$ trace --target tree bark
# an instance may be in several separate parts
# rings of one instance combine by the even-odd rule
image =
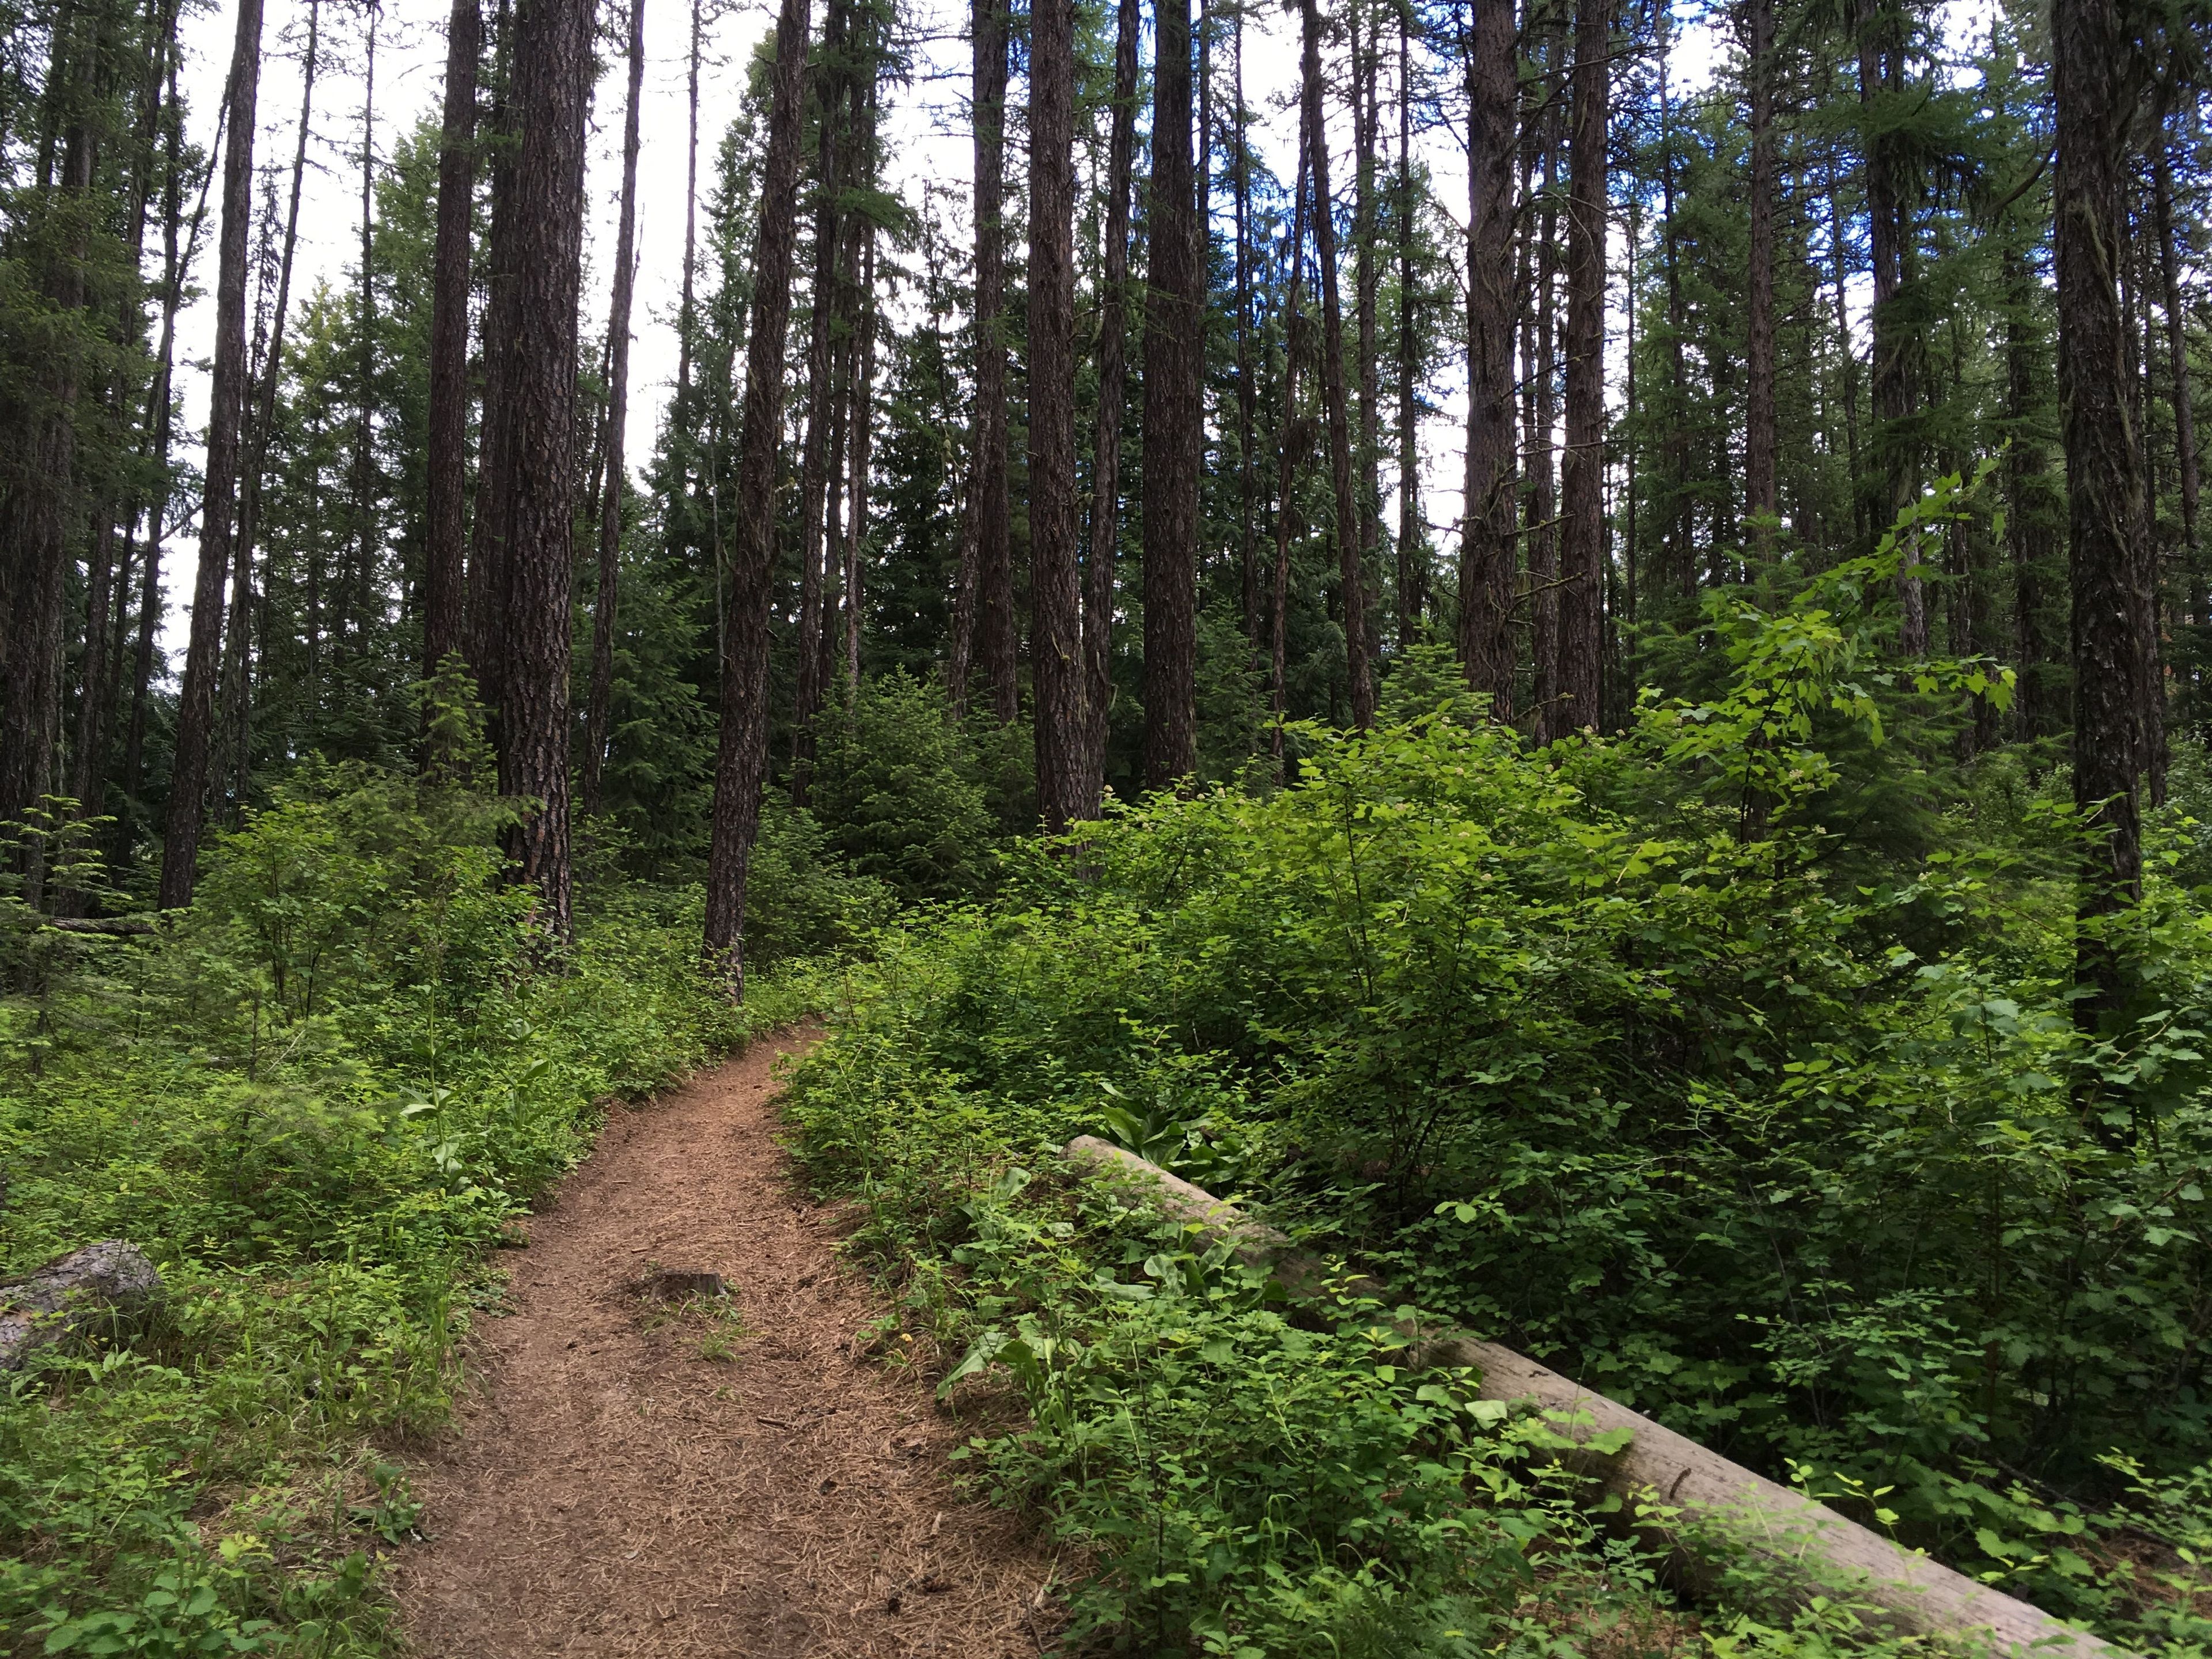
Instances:
[[[878,312],[876,292],[876,228],[871,222],[861,231],[864,264],[858,299],[860,313],[853,383],[849,444],[851,459],[848,516],[845,548],[842,605],[845,691],[848,702],[856,696],[860,678],[865,599],[864,567],[870,500],[874,352]]]
[[[251,781],[252,643],[252,577],[270,438],[275,421],[309,138],[319,47],[319,0],[310,0],[302,90],[276,295],[262,373],[247,416],[230,610],[228,679],[224,690],[224,723],[233,775],[233,799],[238,811],[243,811]]]
[[[1369,19],[1365,40],[1361,40],[1362,0],[1352,0],[1346,11],[1352,32],[1352,94],[1355,143],[1354,215],[1355,295],[1358,412],[1354,468],[1363,574],[1380,570],[1381,463],[1382,459],[1378,306],[1380,272],[1376,149],[1379,143],[1379,21]],[[1370,659],[1379,647],[1370,638]],[[1372,619],[1363,617],[1363,632]]]
[[[216,310],[216,338],[212,368],[198,575],[178,716],[176,747],[158,899],[163,909],[184,908],[192,898],[204,818],[222,634],[225,580],[230,568],[240,459],[240,431],[246,387],[246,299],[262,16],[262,0],[241,0],[225,103],[228,143],[225,152]]]
[[[1121,428],[1126,409],[1128,267],[1140,13],[1139,0],[1119,0],[1109,154],[1098,362],[1098,389],[1094,442],[1094,486],[1084,599],[1086,736],[1082,771],[1071,793],[1080,817],[1096,817],[1103,805],[1109,708],[1112,696],[1111,662],[1115,580],[1120,535]]]
[[[2159,240],[2163,313],[2173,418],[2184,568],[2197,581],[2201,480],[2195,432],[2192,394],[2172,209],[2172,161],[2168,142],[2162,126],[2153,144],[2155,233]],[[2191,593],[2191,620],[2202,627],[2207,621],[2199,594]]]
[[[580,788],[583,811],[594,816],[601,811],[603,772],[611,732],[613,643],[618,613],[619,557],[625,483],[625,449],[630,323],[635,268],[636,173],[641,145],[640,112],[644,64],[644,0],[631,0],[629,41],[629,82],[624,129],[623,168],[608,335],[609,373],[605,441],[605,479],[599,514],[592,651]]]
[[[692,0],[687,71],[687,132],[684,237],[678,323],[679,359],[672,422],[678,432],[687,434],[690,431],[693,358],[695,348],[698,130],[702,27],[702,0]]]
[[[1285,372],[1277,433],[1278,474],[1275,550],[1271,595],[1271,708],[1274,720],[1270,748],[1279,779],[1285,762],[1284,723],[1286,718],[1287,615],[1291,547],[1295,521],[1297,472],[1309,441],[1297,414],[1300,366],[1306,347],[1302,299],[1305,233],[1310,189],[1309,159],[1310,135],[1301,119],[1292,222],[1287,246],[1289,270],[1285,286]]]
[[[381,0],[368,0],[361,157],[361,206],[356,310],[358,398],[356,422],[353,490],[356,532],[352,568],[342,591],[343,618],[356,657],[367,655],[369,598],[379,538],[374,428],[377,317],[374,290],[374,231],[375,61]]]
[[[2072,623],[2075,802],[2096,837],[2083,857],[2078,895],[2077,1021],[2093,1032],[2117,1015],[2124,992],[2118,954],[2104,921],[2141,897],[2142,863],[2138,790],[2147,744],[2140,690],[2148,653],[2138,537],[2143,500],[2139,451],[2129,396],[2117,264],[2124,242],[2118,219],[2128,157],[2124,130],[2131,100],[2129,55],[2113,0],[2055,0],[2052,16],[2052,76],[2057,137],[2053,246],[2059,320],[2058,379],[2067,477]]]
[[[507,732],[504,711],[509,650],[507,603],[511,556],[511,515],[514,470],[512,458],[510,374],[518,312],[516,268],[520,229],[514,204],[519,142],[514,108],[518,43],[507,0],[500,0],[495,33],[501,70],[494,82],[499,89],[489,113],[493,161],[489,266],[480,351],[483,375],[477,480],[467,577],[471,666],[487,714],[488,735],[503,768]]]
[[[1007,0],[975,0],[973,93],[975,164],[976,383],[975,479],[977,616],[981,664],[995,715],[1001,724],[1012,723],[1019,714],[1018,655],[1008,502],[1007,349],[1004,314],[1004,161],[1008,37]],[[955,697],[964,696],[964,686],[955,686]]]
[[[806,804],[814,750],[814,726],[824,696],[823,651],[829,548],[836,534],[835,513],[827,504],[840,489],[830,441],[841,413],[833,371],[833,333],[839,308],[840,264],[843,233],[840,204],[844,179],[845,92],[849,76],[842,63],[851,18],[848,0],[830,0],[823,30],[824,68],[815,89],[817,115],[816,201],[810,330],[808,339],[806,422],[800,459],[800,601],[793,732],[793,793],[796,805]]]
[[[1874,288],[1871,307],[1875,459],[1881,470],[1882,493],[1875,513],[1877,533],[1893,521],[1911,500],[1913,485],[1912,459],[1903,427],[1911,416],[1914,398],[1907,338],[1895,303],[1903,288],[1905,217],[1892,140],[1876,129],[1873,107],[1897,76],[1896,19],[1884,8],[1884,0],[1857,0],[1856,25],[1860,99],[1867,124],[1862,148]],[[1924,595],[1915,553],[1909,547],[1898,579],[1900,606],[1899,650],[1910,657],[1927,654],[1929,641]]]
[[[1368,642],[1358,504],[1355,492],[1350,426],[1346,405],[1342,322],[1338,284],[1335,236],[1322,106],[1320,63],[1320,23],[1316,0],[1302,0],[1304,114],[1312,179],[1316,258],[1320,270],[1322,338],[1322,390],[1328,435],[1351,714],[1354,727],[1364,730],[1372,724],[1375,709],[1373,672]]]
[[[1251,219],[1251,161],[1249,138],[1249,112],[1244,100],[1243,64],[1244,14],[1241,6],[1232,12],[1233,88],[1236,128],[1234,175],[1236,318],[1235,325],[1239,434],[1239,567],[1244,632],[1252,666],[1259,664],[1260,605],[1256,538],[1256,392],[1251,355],[1253,314]],[[1133,76],[1135,44],[1132,36],[1128,59]],[[1122,0],[1125,15],[1130,11],[1133,0]],[[1103,708],[1095,711],[1094,718],[1103,718]]]
[[[480,0],[453,0],[449,19],[433,266],[423,607],[424,674],[434,675],[447,655],[463,650],[465,633],[465,587],[469,318],[471,293],[471,248],[476,178],[476,107],[481,46]]]
[[[1772,556],[1778,501],[1777,491],[1778,438],[1774,378],[1776,349],[1774,313],[1775,212],[1779,171],[1773,126],[1776,70],[1773,0],[1747,0],[1751,148],[1747,332],[1746,505],[1753,550],[1761,562]]]
[[[1472,20],[1462,45],[1469,106],[1469,219],[1466,253],[1469,402],[1459,580],[1458,651],[1468,685],[1500,720],[1513,717],[1516,654],[1511,628],[1516,565],[1514,168],[1516,148],[1516,37],[1512,7],[1506,0],[1468,0]]]
[[[738,508],[723,615],[719,732],[704,934],[706,956],[739,999],[743,994],[743,932],[750,862],[757,830],[767,748],[770,610],[775,565],[775,499],[782,422],[783,362],[789,319],[806,77],[809,0],[781,0],[776,30],[768,141],[762,180],[745,382],[734,479]]]
[[[1189,0],[1166,0],[1157,5],[1151,198],[1147,222],[1150,257],[1144,384],[1145,483],[1142,498],[1146,712],[1145,768],[1147,787],[1166,788],[1196,769],[1195,666],[1196,541],[1203,432],[1202,381],[1205,276],[1192,155],[1191,29]]]
[[[1601,625],[1606,562],[1606,526],[1602,493],[1604,456],[1604,356],[1607,206],[1607,176],[1612,0],[1579,0],[1577,19],[1569,209],[1568,307],[1565,343],[1565,452],[1562,458],[1559,615],[1559,690],[1565,718],[1553,729],[1591,729],[1601,721]]]
[[[1427,606],[1427,566],[1419,495],[1418,312],[1413,237],[1418,205],[1413,172],[1410,54],[1411,13],[1399,8],[1398,74],[1399,172],[1395,225],[1399,276],[1397,431],[1401,521],[1397,538],[1398,646],[1401,654],[1416,641]]]
[[[510,632],[501,713],[507,743],[501,758],[501,792],[538,803],[519,826],[520,874],[541,896],[540,927],[556,941],[573,936],[569,831],[569,682],[576,429],[575,410],[586,125],[593,66],[592,0],[524,0],[515,26],[514,92],[521,143],[513,176],[514,325],[505,386],[509,401],[506,488],[507,622]]]
[[[1036,699],[1034,737],[1040,809],[1048,830],[1057,832],[1085,816],[1090,805],[1084,757],[1089,720],[1080,617],[1074,441],[1073,133],[1075,74],[1073,0],[1032,0],[1030,69],[1029,398],[1032,656]]]

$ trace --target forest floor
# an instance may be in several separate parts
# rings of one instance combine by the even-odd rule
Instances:
[[[836,1216],[806,1202],[779,1143],[775,1061],[813,1040],[804,1031],[758,1041],[744,1057],[609,1120],[594,1153],[529,1225],[526,1253],[511,1256],[508,1306],[477,1326],[457,1431],[410,1471],[428,1541],[399,1551],[394,1577],[403,1631],[422,1659],[498,1659],[519,1655],[817,1656],[953,1655],[973,1659],[1039,1654],[1053,1637],[1050,1548],[1010,1514],[962,1499],[946,1463],[962,1435],[935,1407],[925,1381],[872,1358],[887,1310],[836,1254]],[[656,1274],[720,1273],[728,1297],[665,1300],[653,1291]]]

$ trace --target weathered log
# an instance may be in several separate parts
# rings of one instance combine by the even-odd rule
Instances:
[[[1429,1336],[1419,1345],[1425,1362],[1476,1370],[1479,1397],[1538,1407],[1553,1430],[1574,1446],[1561,1459],[1599,1492],[1615,1498],[1642,1534],[1672,1552],[1676,1565],[1694,1582],[1711,1583],[1731,1559],[1781,1601],[1803,1607],[1818,1596],[1857,1608],[1895,1633],[1986,1644],[1997,1653],[2057,1659],[2131,1659],[2124,1650],[1893,1542],[1817,1502],[1728,1460],[1654,1421],[1498,1344],[1455,1332]],[[1320,1259],[1292,1249],[1285,1236],[1136,1155],[1087,1135],[1069,1143],[1062,1155],[1088,1171],[1113,1180],[1173,1218],[1195,1224],[1216,1239],[1231,1240],[1238,1260],[1270,1268],[1295,1295],[1304,1292],[1322,1277]],[[1625,1430],[1627,1443],[1614,1452],[1591,1444],[1609,1445]]]
[[[59,917],[46,919],[45,925],[58,931],[83,934],[118,937],[150,935],[157,931],[155,921],[147,917],[123,916],[109,918]]]
[[[98,1322],[137,1311],[160,1292],[161,1280],[154,1264],[137,1247],[124,1241],[108,1240],[80,1248],[0,1288],[0,1370],[18,1370],[36,1350]]]

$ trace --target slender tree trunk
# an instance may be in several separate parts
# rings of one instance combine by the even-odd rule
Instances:
[[[1778,440],[1774,380],[1776,351],[1774,309],[1775,211],[1779,178],[1773,128],[1776,66],[1773,0],[1747,0],[1750,86],[1751,160],[1747,331],[1746,505],[1753,550],[1761,562],[1772,556],[1778,503],[1777,487]]]
[[[1307,349],[1302,294],[1305,237],[1310,192],[1310,133],[1301,119],[1292,222],[1287,246],[1289,268],[1285,284],[1285,370],[1277,434],[1278,475],[1275,550],[1271,596],[1271,707],[1274,720],[1270,747],[1279,777],[1285,763],[1284,723],[1287,716],[1286,691],[1287,621],[1291,548],[1295,525],[1297,472],[1309,441],[1297,414],[1300,364]]]
[[[169,67],[165,167],[163,319],[154,385],[148,399],[149,446],[155,483],[147,507],[146,553],[143,565],[134,655],[132,698],[125,744],[125,793],[134,804],[140,799],[155,634],[162,606],[160,575],[172,481],[169,460],[173,433],[174,402],[172,393],[177,314],[181,307],[184,277],[195,255],[214,173],[212,152],[220,150],[230,107],[228,99],[218,116],[218,137],[202,177],[188,234],[179,238],[184,160],[181,108],[177,92],[176,61],[173,53]],[[118,854],[127,853],[127,836]]]
[[[1355,474],[1363,574],[1380,571],[1381,462],[1382,459],[1378,305],[1380,276],[1379,222],[1376,151],[1379,143],[1379,20],[1369,19],[1366,40],[1360,40],[1363,0],[1355,0],[1346,9],[1352,29],[1355,158],[1354,170],[1355,316],[1358,402]],[[1370,659],[1380,647],[1370,636]]]
[[[1058,832],[1085,816],[1090,805],[1083,760],[1089,721],[1080,626],[1074,413],[1073,119],[1075,76],[1073,0],[1032,0],[1030,74],[1030,171],[1028,287],[1029,318],[1032,656],[1036,697],[1034,736],[1040,807],[1047,830]]]
[[[525,0],[516,16],[514,86],[521,143],[513,177],[514,322],[504,387],[512,404],[507,423],[507,621],[510,630],[502,713],[507,743],[501,758],[501,792],[538,803],[519,827],[520,874],[542,896],[541,927],[557,941],[573,937],[569,827],[569,684],[576,431],[575,411],[586,123],[593,70],[592,0]]]
[[[688,434],[690,428],[693,360],[696,320],[695,294],[696,272],[698,134],[702,23],[702,0],[692,0],[687,70],[687,132],[684,237],[678,323],[679,356],[676,394],[673,405],[673,423],[678,433]]]
[[[1009,477],[1006,382],[1008,355],[1004,313],[1004,162],[1008,37],[1007,0],[974,0],[974,76],[977,454],[975,464],[978,615],[981,665],[996,716],[1002,725],[1012,722],[1019,714],[1018,656],[1008,501]]]
[[[629,82],[624,128],[623,172],[608,335],[609,373],[605,443],[605,481],[599,515],[592,652],[580,786],[582,811],[594,816],[601,811],[603,769],[611,733],[613,647],[618,611],[619,560],[626,469],[625,450],[630,320],[635,267],[636,167],[641,147],[640,112],[644,64],[644,0],[631,0],[629,44]]]
[[[2005,348],[2008,444],[2005,453],[2006,528],[2014,596],[2014,647],[2019,679],[2014,715],[2019,736],[2031,740],[2051,731],[2053,712],[2046,705],[2046,669],[2052,653],[2042,626],[2044,570],[2055,560],[2055,482],[2050,476],[2047,456],[2034,430],[2040,407],[2035,384],[2035,343],[2031,313],[2038,290],[2025,248],[2010,240],[2019,234],[2008,228],[2002,267],[2006,292]]]
[[[424,673],[434,674],[447,655],[463,650],[465,630],[465,587],[469,315],[471,294],[471,237],[476,179],[476,110],[481,46],[480,0],[453,0],[449,19],[433,266],[423,610]]]
[[[1601,718],[1601,662],[1606,541],[1603,496],[1605,300],[1607,228],[1607,160],[1612,0],[1578,0],[1570,165],[1568,305],[1565,345],[1565,452],[1562,459],[1559,614],[1559,686],[1564,718],[1553,722],[1553,731],[1595,727]]]
[[[1241,6],[1233,10],[1233,92],[1236,128],[1234,167],[1236,319],[1235,323],[1239,429],[1239,553],[1242,605],[1246,641],[1253,666],[1257,666],[1260,643],[1260,606],[1256,538],[1256,389],[1251,353],[1254,299],[1251,279],[1251,162],[1249,139],[1249,112],[1244,100],[1243,64],[1244,13]],[[1132,37],[1129,60],[1133,72],[1135,44]],[[1103,719],[1103,709],[1094,710],[1094,719]],[[1132,0],[1123,0],[1125,14],[1130,9]]]
[[[1195,589],[1200,474],[1203,456],[1203,346],[1205,277],[1192,155],[1191,32],[1189,0],[1157,3],[1151,206],[1147,217],[1150,257],[1144,386],[1145,487],[1142,494],[1146,712],[1145,769],[1147,787],[1164,788],[1194,772],[1197,763],[1195,702]]]
[[[104,803],[132,551],[134,519],[126,514],[129,480],[120,477],[112,483],[99,511],[88,579],[88,606],[82,684],[69,793],[78,803],[81,816],[98,815]],[[175,0],[165,0],[155,9],[153,39],[155,50],[138,90],[137,118],[131,142],[128,244],[134,271],[142,264],[154,179],[160,165],[162,118],[169,111],[163,96],[164,80],[174,59],[179,6]],[[135,343],[143,339],[143,296],[134,289],[126,291],[121,307],[121,337]],[[132,388],[127,375],[119,370],[112,380],[109,400],[118,432],[126,423]],[[112,556],[119,520],[125,536],[119,568]],[[155,424],[149,409],[144,431],[149,438]]]
[[[1904,428],[1911,416],[1913,398],[1905,331],[1895,302],[1903,288],[1905,218],[1892,140],[1875,131],[1869,113],[1863,164],[1873,276],[1872,346],[1875,459],[1882,471],[1882,493],[1877,506],[1877,530],[1892,522],[1910,501],[1913,487],[1912,459]],[[1896,46],[1888,40],[1897,24],[1881,0],[1857,0],[1856,28],[1862,108],[1870,109],[1888,87]],[[1924,593],[1914,553],[1909,549],[1898,580],[1901,608],[1899,648],[1907,656],[1926,655],[1929,643]]]
[[[251,784],[252,624],[255,562],[270,441],[274,427],[301,204],[319,52],[319,0],[310,0],[301,95],[285,223],[278,264],[278,280],[262,374],[247,412],[231,595],[226,685],[223,689],[225,742],[233,771],[231,784],[234,810],[242,812]]]
[[[728,979],[733,996],[743,995],[743,931],[750,857],[757,830],[767,753],[770,611],[775,572],[775,500],[782,424],[783,364],[789,317],[805,94],[809,0],[781,0],[776,30],[768,139],[762,182],[744,401],[734,479],[738,507],[723,623],[720,722],[704,935],[707,957]]]
[[[1662,250],[1667,291],[1668,383],[1674,420],[1670,422],[1662,445],[1670,501],[1667,532],[1676,585],[1686,603],[1686,610],[1694,616],[1699,577],[1693,537],[1688,473],[1688,433],[1682,404],[1688,381],[1685,348],[1686,311],[1682,285],[1676,207],[1676,179],[1668,81],[1669,10],[1659,8],[1658,87],[1660,118]]]
[[[1115,580],[1120,535],[1121,427],[1126,408],[1126,344],[1129,283],[1128,267],[1140,13],[1139,0],[1119,0],[1109,158],[1098,361],[1098,389],[1094,442],[1094,486],[1084,609],[1087,732],[1082,772],[1070,791],[1078,817],[1094,817],[1102,807],[1112,686],[1111,663]],[[1244,252],[1240,205],[1240,259]]]
[[[1316,0],[1302,0],[1304,113],[1313,182],[1316,255],[1320,271],[1322,334],[1322,382],[1329,443],[1351,714],[1353,726],[1363,730],[1372,724],[1375,709],[1373,672],[1368,641],[1358,505],[1355,493],[1350,425],[1346,406],[1342,322],[1338,289],[1336,249],[1322,106],[1320,63],[1320,22]]]
[[[1849,278],[1845,223],[1834,152],[1832,149],[1827,157],[1826,192],[1830,214],[1829,234],[1833,298],[1841,373],[1841,396],[1844,410],[1847,471],[1850,481],[1855,532],[1863,538],[1869,534],[1863,492],[1859,486],[1862,471],[1858,409],[1858,368],[1850,319],[1848,301]]]
[[[2198,530],[2201,483],[2194,423],[2193,401],[2172,209],[2172,163],[2168,143],[2162,129],[2153,144],[2155,231],[2158,239],[2166,342],[2173,419],[2184,565],[2192,584],[2191,619],[2201,627],[2207,622],[2200,589]]]
[[[2130,407],[2118,264],[2126,241],[2119,221],[2128,154],[2124,131],[2130,103],[2126,50],[2114,0],[2055,0],[2052,18],[2052,75],[2057,139],[2053,244],[2059,319],[2058,377],[2067,474],[2075,692],[2074,780],[2076,806],[2096,836],[2083,860],[2079,900],[2077,1020],[2093,1032],[2118,1015],[2124,992],[2119,960],[2105,920],[2140,898],[2142,871],[2138,791],[2148,744],[2139,692],[2149,650],[2137,547],[2143,498],[2139,450]],[[2091,1126],[2110,1139],[2111,1129],[2100,1118]]]
[[[514,205],[519,146],[512,93],[517,76],[517,41],[508,0],[501,0],[494,33],[501,69],[489,124],[493,136],[489,255],[480,351],[483,375],[477,480],[467,579],[471,666],[488,717],[489,735],[502,767],[507,744],[505,706],[509,653],[508,596],[514,468],[511,442],[513,399],[509,383],[518,321],[517,245],[520,232]]]
[[[1559,172],[1568,72],[1565,30],[1555,24],[1543,30],[1549,82],[1556,88],[1546,105],[1540,130],[1541,207],[1528,325],[1523,328],[1524,360],[1528,366],[1526,465],[1530,476],[1526,524],[1534,736],[1546,743],[1573,729],[1570,710],[1564,706],[1561,667],[1559,466],[1554,438],[1559,412],[1559,376],[1557,301],[1559,269]]]
[[[158,896],[162,909],[181,908],[191,901],[203,826],[223,617],[224,583],[230,567],[240,459],[240,430],[246,388],[246,299],[262,13],[261,0],[241,0],[225,103],[228,146],[225,153],[216,311],[216,334],[207,434],[198,569],[179,713],[170,801]]]
[[[1500,720],[1513,716],[1516,654],[1511,629],[1516,565],[1514,171],[1516,146],[1516,38],[1511,6],[1495,0],[1468,0],[1472,18],[1463,44],[1469,107],[1469,225],[1467,246],[1467,325],[1469,345],[1469,404],[1459,583],[1458,651],[1468,684]]]
[[[847,699],[856,697],[860,678],[865,599],[864,568],[870,499],[874,352],[878,310],[876,291],[876,228],[871,222],[863,228],[863,270],[859,298],[860,311],[853,389],[849,441],[851,458],[848,520],[845,545],[843,593],[843,641]]]
[[[810,331],[808,342],[806,422],[800,461],[800,605],[793,732],[793,790],[796,804],[806,804],[814,751],[814,726],[826,690],[823,649],[830,551],[836,540],[835,513],[824,504],[840,488],[840,471],[831,454],[831,434],[843,412],[836,393],[833,347],[835,324],[840,309],[839,276],[844,235],[840,202],[845,179],[846,118],[845,93],[850,77],[840,63],[848,44],[851,10],[847,0],[831,0],[823,26],[824,70],[814,91],[817,112],[816,203]]]
[[[8,623],[0,632],[0,822],[19,822],[61,784],[58,777],[71,500],[84,362],[65,331],[63,342],[24,374],[29,417],[7,440],[17,472],[0,501],[0,599]],[[82,12],[56,24],[48,75],[48,133],[57,154],[42,160],[37,199],[31,211],[45,221],[33,231],[27,252],[39,301],[58,318],[71,319],[87,305],[88,201],[98,168],[98,135],[93,125],[100,95],[99,65],[108,47],[104,18]],[[33,838],[19,849],[22,900],[35,909],[45,905],[43,843]]]
[[[1418,304],[1414,264],[1414,229],[1418,208],[1413,168],[1411,111],[1410,9],[1399,7],[1398,57],[1399,174],[1395,225],[1399,272],[1397,441],[1399,466],[1400,521],[1397,541],[1398,644],[1401,654],[1416,641],[1427,606],[1427,562],[1419,495]]]
[[[356,524],[355,556],[344,597],[354,655],[365,655],[368,650],[368,611],[379,537],[374,427],[377,316],[374,295],[374,232],[375,63],[381,0],[368,0],[361,155],[360,264],[356,304],[358,398],[353,487]]]

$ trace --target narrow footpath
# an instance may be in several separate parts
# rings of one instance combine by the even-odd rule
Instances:
[[[527,1249],[507,1255],[513,1310],[479,1322],[455,1435],[410,1471],[429,1541],[398,1553],[395,1578],[403,1627],[421,1659],[507,1659],[510,1656],[960,1656],[962,1659],[1038,1655],[1050,1642],[1051,1551],[1006,1514],[959,1499],[945,1462],[960,1431],[936,1413],[927,1385],[868,1358],[870,1330],[886,1310],[836,1255],[830,1217],[806,1204],[778,1143],[774,1061],[812,1040],[800,1032],[760,1041],[741,1059],[610,1120],[593,1156],[529,1224]],[[684,1273],[720,1274],[727,1299],[665,1298]]]

